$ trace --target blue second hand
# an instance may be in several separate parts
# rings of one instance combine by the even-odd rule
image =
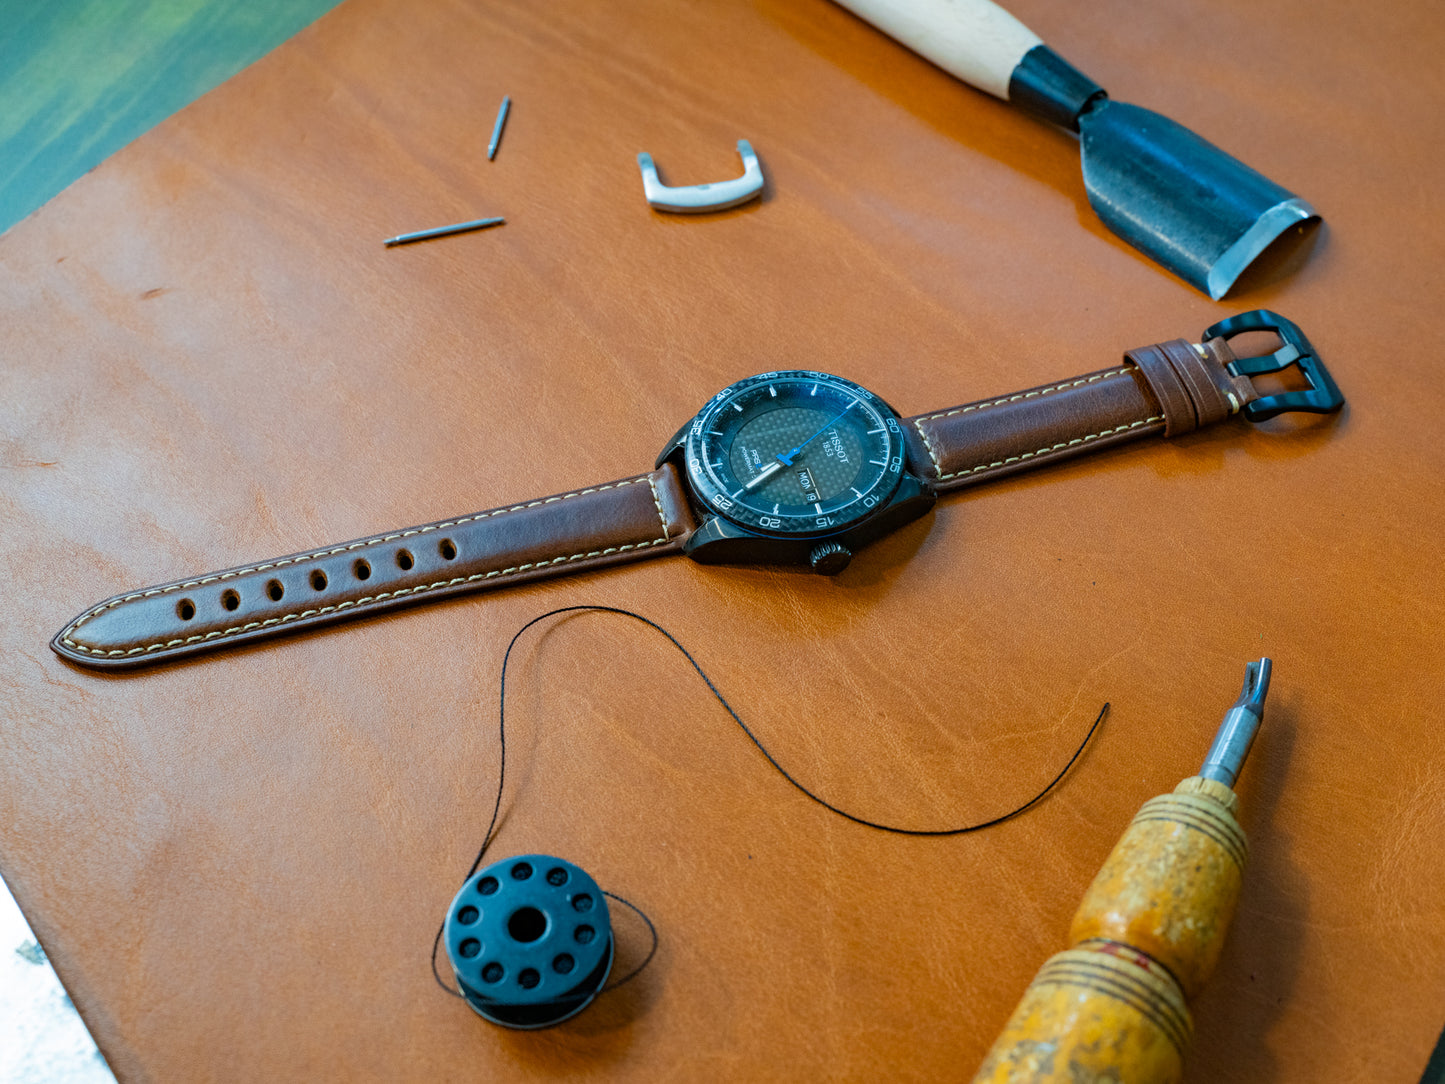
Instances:
[[[785,454],[780,452],[774,457],[785,466],[791,466],[793,458],[797,456],[811,441],[831,427],[846,414],[857,401],[856,398],[839,414],[827,422],[816,432],[802,443]]]

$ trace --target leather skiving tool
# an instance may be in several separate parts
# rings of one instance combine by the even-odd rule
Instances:
[[[1320,217],[1310,204],[1174,121],[1143,108],[1111,100],[1103,87],[1068,63],[1008,12],[988,0],[836,0],[845,7],[953,75],[1042,119],[1076,133],[1080,141],[1084,185],[1091,205],[1110,231],[1215,300],[1223,297],[1246,267],[1290,227]]]

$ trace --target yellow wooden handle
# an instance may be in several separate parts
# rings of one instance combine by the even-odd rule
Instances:
[[[1162,968],[1144,958],[1105,951],[1096,945],[1065,951],[1051,958],[1038,973],[974,1079],[976,1084],[1082,1084],[1096,1082],[1139,1084],[1173,1084],[1181,1079],[1185,1057],[1192,1038],[1192,1023],[1179,988]]]
[[[1185,998],[1196,993],[1216,965],[1239,895],[1248,842],[1234,817],[1235,794],[1220,782],[1193,777],[1182,782],[1173,793],[1152,799],[1141,808],[1087,891],[1070,929],[1071,949],[1052,957],[1038,973],[976,1076],[974,1084],[1116,1084],[1169,1084],[1180,1080],[1193,1029]]]
[[[1235,795],[1221,783],[1194,777],[1181,783],[1172,794],[1157,797],[1144,804],[1085,894],[1069,931],[1071,945],[1100,938],[1125,944],[1160,962],[1177,980],[1187,999],[1194,996],[1214,969],[1239,897],[1248,850],[1246,839],[1229,807]]]

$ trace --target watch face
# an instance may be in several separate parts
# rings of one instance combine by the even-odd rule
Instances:
[[[720,514],[750,530],[791,535],[831,533],[858,521],[894,494],[902,474],[904,447],[899,418],[885,403],[857,384],[828,374],[809,371],[783,371],[748,378],[721,391],[695,419],[686,438],[687,470],[697,496]]]

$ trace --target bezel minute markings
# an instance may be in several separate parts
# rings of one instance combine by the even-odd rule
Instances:
[[[901,425],[895,413],[871,392],[845,379],[808,369],[767,373],[735,383],[715,396],[687,432],[685,453],[689,479],[698,500],[710,510],[751,531],[784,536],[829,535],[856,524],[889,501],[901,479],[905,455]]]

